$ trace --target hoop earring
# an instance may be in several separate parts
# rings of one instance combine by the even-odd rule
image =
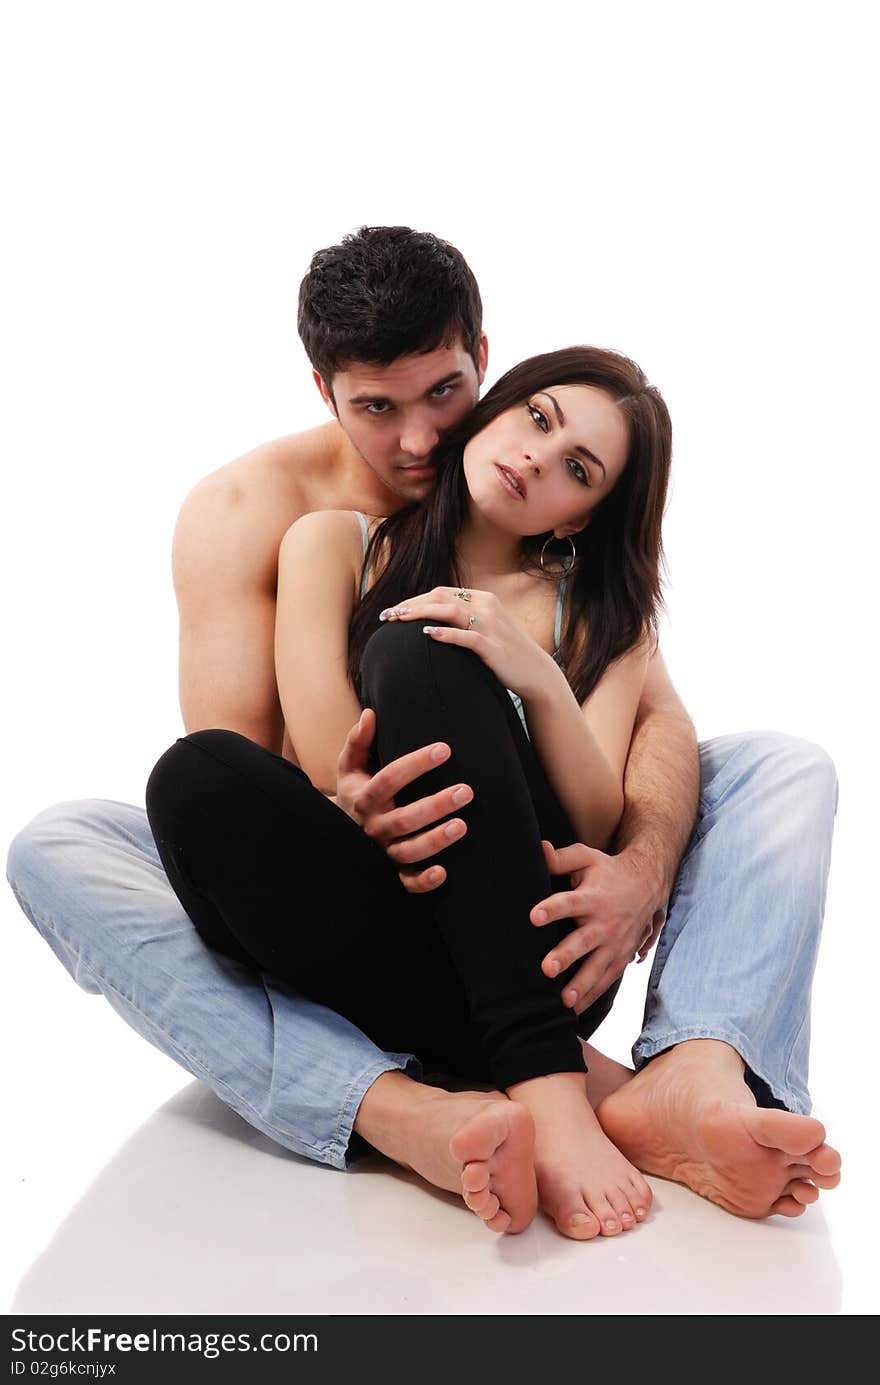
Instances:
[[[545,571],[544,558],[544,553],[548,544],[556,539],[556,535],[552,535],[545,541],[540,554],[540,567]],[[572,550],[571,563],[575,563],[577,556],[577,550],[573,539],[570,535],[566,536],[567,540],[571,545]]]

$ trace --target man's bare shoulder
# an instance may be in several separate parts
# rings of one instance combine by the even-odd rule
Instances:
[[[178,517],[173,546],[173,570],[178,591],[217,582],[223,591],[245,588],[274,592],[279,547],[286,530],[311,508],[314,472],[333,467],[337,435],[344,437],[336,424],[331,424],[265,443],[204,477],[186,496]]]
[[[245,517],[250,512],[270,512],[287,521],[284,528],[309,509],[316,480],[334,466],[344,444],[344,435],[336,423],[331,422],[306,431],[285,436],[265,443],[219,468],[199,481],[186,498],[184,505],[213,511],[220,515]]]

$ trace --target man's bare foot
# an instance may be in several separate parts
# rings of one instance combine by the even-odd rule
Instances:
[[[743,1077],[744,1062],[731,1046],[716,1040],[690,1040],[656,1057],[631,1080],[606,1097],[597,1110],[598,1121],[611,1140],[643,1171],[686,1184],[696,1192],[739,1216],[759,1218],[776,1214],[797,1217],[819,1196],[819,1188],[834,1188],[840,1180],[840,1154],[825,1143],[825,1128],[816,1119],[776,1109],[759,1109]]]
[[[364,1096],[354,1128],[377,1149],[437,1187],[460,1194],[467,1205],[492,1231],[514,1233],[524,1230],[533,1219],[538,1201],[533,1159],[534,1123],[525,1109],[498,1092],[448,1092],[420,1084],[397,1072],[383,1073]]]
[[[652,1193],[643,1177],[603,1133],[587,1098],[585,1076],[579,1073],[558,1073],[520,1083],[508,1089],[508,1094],[529,1111],[535,1122],[535,1166],[540,1204],[564,1235],[586,1241],[600,1234],[608,1236],[630,1229],[646,1217],[652,1201]]]

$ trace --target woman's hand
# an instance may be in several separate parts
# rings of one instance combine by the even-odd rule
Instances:
[[[430,592],[406,600],[380,613],[380,620],[422,621],[426,638],[472,650],[492,671],[504,686],[527,701],[548,677],[548,667],[557,668],[551,657],[509,616],[499,598],[490,592],[438,586]]]

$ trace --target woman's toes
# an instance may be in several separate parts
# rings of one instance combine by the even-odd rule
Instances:
[[[612,1204],[614,1211],[624,1230],[631,1228],[636,1224],[633,1208],[624,1190],[620,1189],[609,1194],[609,1199]]]
[[[565,1235],[571,1238],[582,1240],[592,1239],[599,1234],[601,1229],[597,1218],[587,1209],[583,1205],[563,1213],[557,1214],[555,1218],[558,1229]]]
[[[623,1230],[623,1226],[617,1213],[607,1197],[603,1196],[591,1200],[591,1207],[600,1223],[601,1234],[608,1236],[617,1235]]]

